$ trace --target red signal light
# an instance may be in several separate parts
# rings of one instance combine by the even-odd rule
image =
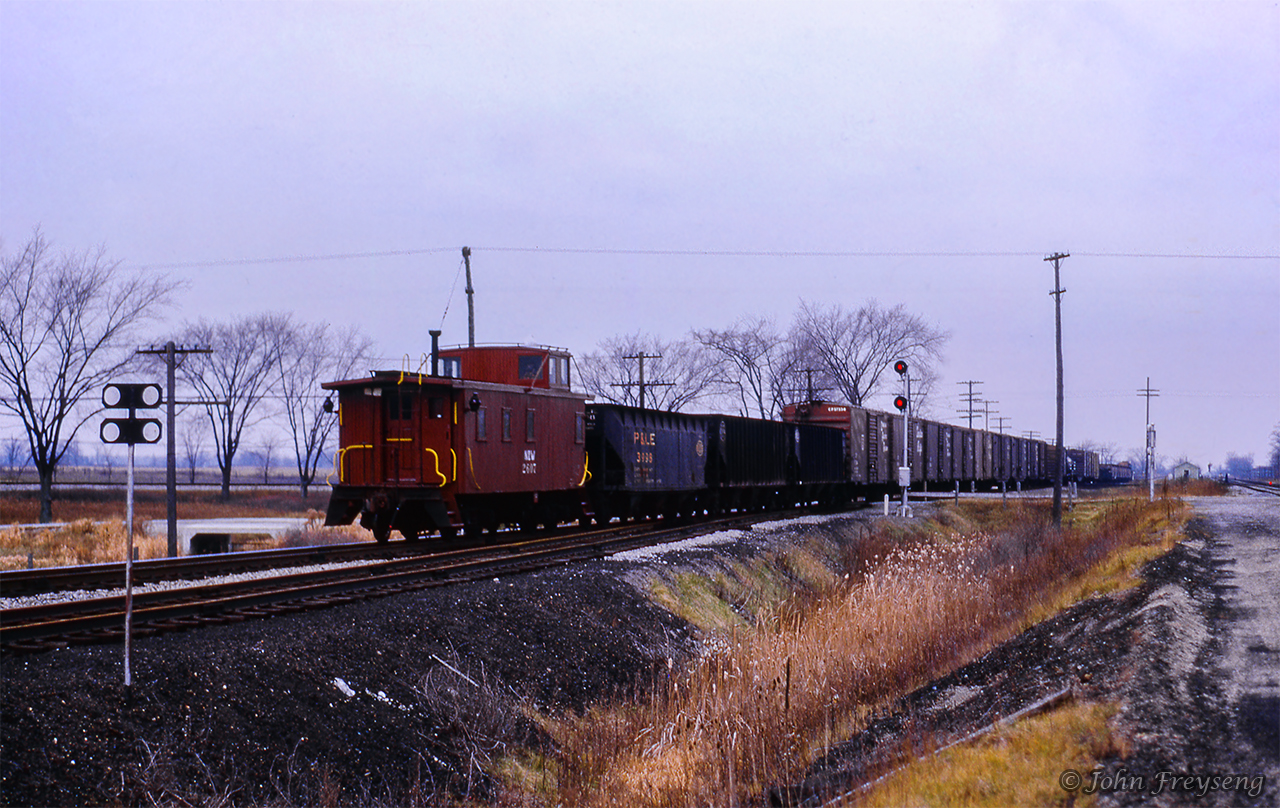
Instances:
[[[903,396],[897,396],[894,400],[894,406],[901,411],[906,411],[908,404],[908,399]]]
[[[903,360],[899,360],[894,363],[894,370],[900,375],[904,375],[907,373],[908,367],[907,363]]]

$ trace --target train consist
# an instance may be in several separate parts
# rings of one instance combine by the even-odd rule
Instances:
[[[899,490],[898,468],[902,455],[901,417],[855,407],[814,402],[788,407],[782,422],[721,415],[675,413],[596,403],[571,390],[569,352],[544,346],[489,346],[433,349],[428,372],[374,371],[366,378],[329,382],[324,387],[337,393],[340,435],[326,525],[360,523],[385,542],[395,530],[410,540],[435,531],[449,537],[461,529],[472,535],[501,528],[661,516],[669,518],[821,503],[835,505]],[[1052,454],[1046,443],[912,418],[908,447],[912,486],[936,489],[1046,479]]]

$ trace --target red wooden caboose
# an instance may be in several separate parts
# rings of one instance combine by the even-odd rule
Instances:
[[[356,518],[382,542],[396,529],[411,540],[431,531],[452,536],[460,526],[471,532],[507,525],[532,526],[580,519],[584,515],[582,489],[587,479],[585,449],[585,396],[570,391],[570,354],[562,349],[520,345],[447,348],[433,357],[431,372],[375,371],[367,378],[325,383],[323,388],[338,391],[339,442],[326,525],[351,524]]]

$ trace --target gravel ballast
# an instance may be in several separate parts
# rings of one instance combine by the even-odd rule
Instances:
[[[135,645],[133,692],[123,689],[120,647],[72,648],[4,659],[0,797],[5,805],[179,804],[300,805],[335,803],[374,805],[430,804],[436,796],[489,798],[496,792],[483,767],[518,748],[538,749],[547,741],[531,716],[572,711],[652,682],[699,652],[696,629],[651,602],[637,586],[651,569],[748,557],[817,537],[833,543],[856,541],[870,515],[791,521],[720,535],[667,550],[392,596],[318,611],[141,639]],[[1266,790],[1256,798],[1239,791],[1210,793],[1195,804],[1276,805],[1277,594],[1280,499],[1232,497],[1200,500],[1187,542],[1149,567],[1145,585],[1117,596],[1088,600],[886,709],[866,733],[832,748],[803,782],[761,796],[761,802],[818,804],[887,768],[880,757],[904,731],[936,733],[939,742],[965,734],[1067,686],[1079,697],[1119,701],[1118,728],[1130,739],[1132,754],[1106,766],[1150,777],[1160,771],[1264,775]],[[1186,804],[1186,797],[1113,790],[1102,794],[1104,804]]]

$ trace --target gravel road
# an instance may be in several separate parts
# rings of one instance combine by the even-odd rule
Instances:
[[[1193,498],[1196,517],[1188,527],[1188,546],[1212,575],[1206,587],[1188,581],[1181,588],[1166,586],[1152,595],[1152,602],[1170,612],[1172,632],[1150,650],[1165,650],[1167,657],[1148,657],[1148,671],[1166,661],[1180,676],[1165,689],[1164,707],[1147,715],[1157,722],[1136,721],[1139,758],[1146,754],[1148,764],[1156,764],[1147,774],[1157,780],[1161,771],[1202,777],[1263,776],[1262,794],[1252,795],[1249,789],[1212,789],[1212,781],[1183,782],[1183,788],[1152,795],[1159,782],[1148,782],[1147,800],[1116,799],[1118,803],[1245,805],[1280,805],[1280,653],[1280,498],[1251,493],[1232,497]],[[1161,699],[1161,694],[1134,693],[1134,703]]]
[[[1111,761],[1097,781],[1101,805],[1150,805],[1277,806],[1280,800],[1280,497],[1242,493],[1238,496],[1191,498],[1195,514],[1181,548],[1163,559],[1163,573],[1141,610],[1144,619],[1140,640],[1132,646],[1128,668],[1131,674],[1119,693],[1123,707],[1119,722],[1132,741],[1132,754],[1122,761]]]

